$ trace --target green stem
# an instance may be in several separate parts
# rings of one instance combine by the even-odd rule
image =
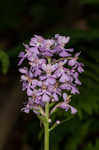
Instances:
[[[49,150],[49,121],[48,123],[49,117],[49,105],[50,104],[46,103],[45,108],[46,118],[46,122],[44,124],[44,150]]]

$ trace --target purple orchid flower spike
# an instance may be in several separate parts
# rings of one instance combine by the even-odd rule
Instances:
[[[19,69],[19,71],[21,74],[22,89],[27,91],[26,92],[29,99],[29,100],[26,106],[24,109],[25,112],[29,112],[29,110],[31,110],[36,113],[40,112],[39,111],[39,107],[40,107],[45,110],[46,104],[47,103],[56,103],[57,106],[54,108],[62,108],[67,111],[70,109],[72,114],[74,114],[78,111],[73,106],[69,105],[68,98],[68,94],[73,95],[78,94],[80,93],[77,86],[82,84],[81,83],[79,79],[79,74],[83,72],[84,71],[83,67],[84,65],[78,61],[78,58],[80,54],[80,52],[76,53],[73,57],[74,48],[66,48],[65,45],[70,41],[70,37],[68,35],[67,37],[57,34],[51,39],[46,39],[41,36],[37,35],[33,35],[35,36],[30,40],[29,45],[25,44],[24,43],[25,51],[26,52],[20,52],[19,56],[20,60],[18,64],[18,66],[22,64],[25,59],[28,63],[28,67],[24,67]],[[60,101],[60,99],[62,100],[64,101]]]

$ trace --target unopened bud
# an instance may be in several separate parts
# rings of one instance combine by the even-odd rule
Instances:
[[[50,119],[47,121],[50,123],[53,121]]]
[[[58,120],[57,119],[56,124],[60,124],[60,121]]]

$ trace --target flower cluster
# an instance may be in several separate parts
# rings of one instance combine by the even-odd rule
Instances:
[[[25,50],[25,52],[20,52],[19,56],[20,60],[18,64],[18,66],[22,64],[24,60],[28,60],[27,67],[20,68],[19,70],[21,73],[22,89],[27,91],[28,101],[26,105],[23,109],[27,114],[30,110],[32,110],[36,113],[40,112],[39,111],[40,106],[41,107],[43,108],[47,102],[50,103],[57,103],[56,108],[62,108],[66,110],[71,109],[72,114],[76,113],[77,111],[75,108],[70,105],[69,104],[70,99],[70,95],[75,94],[79,94],[79,90],[77,89],[77,85],[81,85],[81,83],[79,79],[78,80],[79,74],[80,73],[84,72],[83,68],[83,64],[79,62],[78,63],[78,58],[80,54],[81,53],[77,53],[74,55],[71,53],[75,50],[73,48],[67,49],[66,48],[66,44],[70,41],[70,37],[61,36],[57,34],[51,39],[46,39],[41,36],[36,35],[30,40],[29,45],[24,44]]]

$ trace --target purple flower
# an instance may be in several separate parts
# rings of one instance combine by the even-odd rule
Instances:
[[[58,34],[56,34],[55,37],[57,41],[57,43],[63,47],[65,46],[66,43],[67,45],[68,41],[69,43],[70,37],[61,36]]]
[[[42,64],[42,69],[45,71],[47,75],[51,75],[51,73],[55,71],[57,68],[57,64],[52,65],[50,64],[49,64],[45,65],[47,64]]]
[[[69,66],[73,66],[79,63],[77,61],[79,54],[80,56],[80,51],[79,53],[76,53],[74,57],[68,61],[68,64]]]
[[[52,102],[53,101],[58,101],[59,99],[58,95],[55,93],[54,92],[52,96],[53,96]]]
[[[62,61],[58,62],[57,66],[58,66],[54,74],[54,76],[59,77],[62,75],[64,75],[66,68],[64,68],[64,64],[66,64],[67,60]]]
[[[55,42],[54,40],[50,39],[46,40],[44,40],[43,43],[43,47],[42,45],[43,50],[46,50],[44,51],[49,50],[51,49],[51,46],[53,46]]]
[[[78,66],[77,71],[78,69],[79,74],[80,73],[84,72],[83,66],[85,66],[81,63],[79,63]]]
[[[57,82],[53,85],[48,86],[48,90],[51,94],[53,103],[55,101],[57,101],[59,100],[59,96],[61,96],[61,89],[58,84]]]
[[[41,74],[41,70],[43,62],[44,63],[46,63],[46,60],[44,59],[39,59],[38,57],[34,57],[34,59],[30,62],[29,63],[31,67],[30,68],[31,71],[34,75],[36,77]]]
[[[41,46],[43,41],[44,41],[44,38],[41,36],[35,35],[31,40],[29,44],[29,45],[34,47],[37,46],[37,47]]]
[[[29,50],[31,53],[31,54],[28,58],[28,60],[33,61],[33,59],[39,55],[40,53],[38,49],[38,47],[30,47]]]
[[[60,108],[65,109],[63,110],[68,111],[70,109],[72,114],[73,114],[77,113],[77,109],[68,104],[64,103],[63,102],[60,106]]]
[[[71,86],[71,94],[79,94],[80,93],[78,89],[74,86]]]
[[[46,83],[51,84],[55,84],[56,80],[53,74],[53,73],[57,68],[57,64],[53,65],[49,64],[45,65],[47,64],[42,64],[42,70],[45,70],[43,71],[47,74],[46,75],[40,76],[41,81],[42,80],[46,80]]]
[[[79,79],[78,78],[79,75],[78,72],[75,72],[73,76],[74,76],[75,82],[76,84],[81,85],[81,83]]]
[[[59,95],[61,95],[61,91],[62,93],[60,86],[58,84],[60,83],[57,82],[53,85],[48,86],[49,91],[51,91],[51,93],[55,93]]]
[[[59,81],[63,83],[69,81],[70,81],[70,76],[66,73],[62,73],[62,75],[59,80]]]
[[[30,99],[29,97],[28,102],[25,106],[25,107],[20,110],[24,111],[25,113],[29,113],[29,112],[33,107],[33,102],[31,98]]]

